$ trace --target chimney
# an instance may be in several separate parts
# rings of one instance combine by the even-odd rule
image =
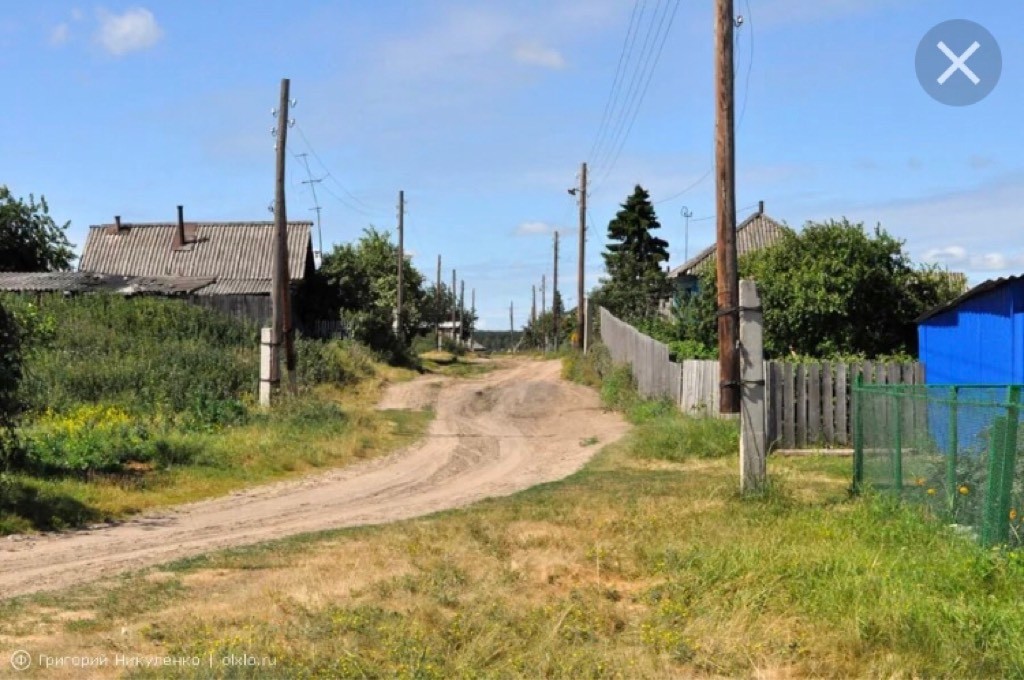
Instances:
[[[764,212],[764,202],[765,201],[761,200],[758,205],[758,214],[763,216]]]
[[[121,233],[122,229],[121,216],[118,215],[114,217],[114,224],[106,227],[105,230],[107,234],[112,235],[117,235]]]
[[[176,241],[176,246],[180,248],[185,245],[185,234],[183,214],[183,205],[177,205],[177,216],[178,220],[177,224]]]

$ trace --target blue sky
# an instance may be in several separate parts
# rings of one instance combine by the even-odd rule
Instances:
[[[507,328],[509,301],[515,301],[518,326],[530,304],[530,286],[550,271],[551,230],[564,234],[559,283],[569,306],[575,305],[576,206],[565,190],[574,185],[581,160],[592,163],[586,288],[598,281],[607,223],[636,182],[651,191],[675,265],[683,261],[683,205],[691,208],[690,253],[714,238],[713,178],[712,1],[681,0],[641,106],[619,155],[595,145],[635,3],[629,0],[250,2],[158,1],[90,4],[52,0],[44,3],[6,2],[0,18],[0,67],[5,77],[4,134],[0,135],[0,178],[16,195],[45,194],[57,221],[71,220],[70,237],[79,246],[90,223],[171,221],[180,202],[193,220],[263,220],[273,193],[274,155],[271,131],[280,78],[288,76],[297,105],[288,145],[296,153],[306,152],[320,191],[325,244],[353,240],[369,224],[394,231],[397,190],[407,192],[406,242],[416,264],[432,279],[437,255],[442,253],[447,281],[454,266],[473,289],[484,327]],[[737,33],[738,208],[765,201],[767,213],[794,226],[834,216],[878,224],[906,241],[913,258],[968,272],[972,282],[1023,271],[1024,145],[1018,132],[1024,93],[1022,82],[1024,4],[1014,2],[969,3],[933,0],[736,0],[745,21]],[[989,29],[1003,48],[1002,80],[989,97],[975,106],[951,108],[929,99],[916,80],[913,61],[919,40],[937,23],[954,17],[975,20]],[[292,157],[288,169],[289,218],[313,218],[305,168]],[[635,56],[650,24],[671,0],[644,0]]]

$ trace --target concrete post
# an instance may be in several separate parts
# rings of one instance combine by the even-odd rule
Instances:
[[[272,379],[273,372],[271,370],[273,358],[277,355],[273,352],[273,328],[269,327],[261,327],[260,362],[259,404],[264,407],[269,407],[271,404],[271,397],[273,384]]]
[[[741,491],[745,493],[762,490],[766,482],[766,456],[767,452],[765,382],[763,344],[763,315],[759,296],[754,281],[742,280],[739,287],[740,321],[739,335],[740,339],[741,419],[740,462]]]

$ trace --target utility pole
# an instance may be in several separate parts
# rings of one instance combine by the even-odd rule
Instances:
[[[586,312],[584,304],[585,288],[584,278],[587,198],[587,162],[581,164],[579,195],[579,234],[578,257],[577,308],[577,328],[575,345],[578,350],[583,351],[583,333],[586,321]]]
[[[302,159],[306,170],[308,179],[300,183],[305,184],[309,184],[314,202],[314,207],[317,217],[318,251],[321,262],[323,257],[323,250],[321,220],[321,214],[322,208],[319,204],[315,188],[318,183],[322,182],[322,178],[318,179],[314,179],[311,173],[308,161],[308,154],[304,152],[300,154],[296,154],[297,157]]]
[[[470,315],[471,319],[475,319],[475,287],[471,291],[471,310]],[[470,349],[472,352],[474,343],[473,335],[475,330],[475,321],[471,321],[470,328],[470,335],[469,339]]]
[[[435,291],[435,337],[438,351],[442,348],[440,332],[441,304],[441,255],[438,253],[437,262],[437,267]]]
[[[558,303],[559,299],[558,292],[558,270],[559,248],[559,234],[556,230],[554,233],[554,252],[553,285],[552,307],[553,317],[553,330],[554,336],[553,341],[555,351],[559,346],[559,308]]]
[[[716,176],[717,228],[716,258],[720,383],[720,412],[724,414],[738,413],[740,409],[740,386],[738,342],[738,282],[735,211],[734,70],[733,49],[734,15],[733,0],[716,0],[715,27],[716,71]]]
[[[683,206],[681,210],[681,216],[685,218],[684,231],[684,257],[683,262],[686,263],[689,261],[688,252],[688,238],[689,222],[693,215],[693,213],[687,206]]]
[[[531,328],[535,325],[537,317],[536,312],[537,312],[536,301],[536,292],[537,294],[536,284],[532,284],[532,299],[530,320]]]
[[[510,329],[510,337],[509,344],[510,352],[514,352],[515,345],[514,332],[514,302],[510,301],[509,311]]]
[[[451,322],[451,329],[453,342],[456,340],[456,336],[455,332],[456,326],[457,301],[455,293],[456,293],[456,269],[452,268],[452,285],[451,289],[452,297]]]
[[[398,200],[398,252],[397,295],[397,302],[395,320],[395,328],[400,344],[403,340],[402,322],[403,310],[403,280],[404,276],[403,272],[404,268],[404,191],[400,189]]]
[[[296,391],[296,368],[291,313],[290,307],[285,182],[287,130],[290,123],[288,116],[290,79],[282,79],[280,87],[280,102],[277,110],[278,122],[276,129],[276,170],[274,216],[274,240],[275,248],[272,272],[272,293],[273,339],[271,345],[271,365],[270,382],[272,387],[280,385],[280,346],[284,345],[290,392]]]
[[[547,311],[546,304],[546,274],[542,274],[541,291],[542,306],[541,311],[541,317],[545,316]],[[548,348],[548,337],[547,339],[546,328],[543,339],[543,350],[546,352]]]
[[[462,338],[465,325],[464,289],[465,285],[464,279],[460,281],[459,310],[459,343],[462,343]]]

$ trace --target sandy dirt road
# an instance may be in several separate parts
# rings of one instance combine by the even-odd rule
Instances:
[[[537,484],[563,478],[580,468],[603,445],[618,439],[628,428],[619,415],[602,412],[595,392],[559,379],[560,362],[514,361],[479,378],[457,380],[428,375],[389,388],[381,401],[380,408],[434,408],[436,416],[423,441],[386,457],[310,477],[251,489],[226,497],[181,506],[114,525],[102,525],[80,531],[0,538],[0,598],[69,586],[125,571],[228,547],[254,543],[304,532],[396,521],[469,504],[483,498],[510,494]],[[596,436],[599,446],[583,446],[580,441]]]

